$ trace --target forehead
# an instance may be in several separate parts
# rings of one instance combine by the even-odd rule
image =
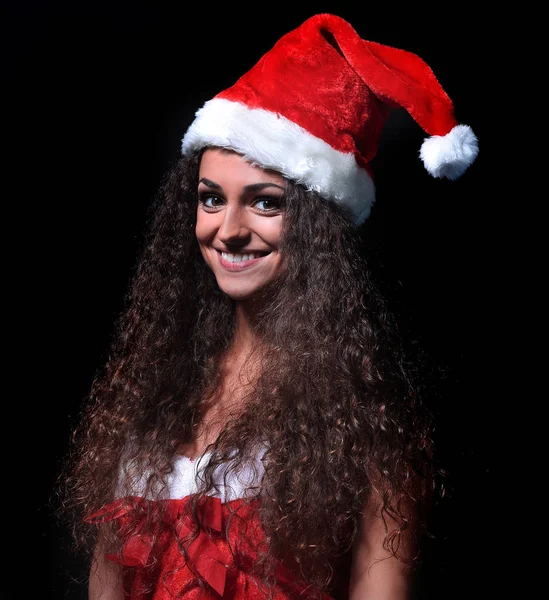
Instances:
[[[271,182],[283,187],[285,183],[284,177],[277,172],[254,165],[249,162],[237,153],[230,150],[215,148],[210,148],[205,150],[202,156],[199,169],[199,178],[206,178],[221,184],[220,178],[226,183],[245,184],[261,182]]]

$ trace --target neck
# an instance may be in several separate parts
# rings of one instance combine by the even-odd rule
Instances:
[[[249,300],[236,302],[235,313],[236,320],[235,327],[235,331],[231,351],[236,354],[246,353],[257,347],[259,341],[256,326],[258,322],[259,314],[261,307],[261,303],[253,299]]]
[[[231,354],[236,355],[246,354],[252,350],[256,336],[254,329],[255,318],[253,314],[246,310],[241,304],[237,304],[235,316],[236,320],[233,341],[231,345]]]
[[[260,367],[260,338],[257,333],[255,325],[258,313],[258,304],[248,302],[237,302],[235,308],[235,329],[231,345],[223,355],[219,364],[221,379],[215,394],[203,405],[200,426],[201,430],[194,433],[206,440],[215,438],[226,422],[242,409],[244,395],[258,375]],[[190,451],[195,454],[195,449]]]

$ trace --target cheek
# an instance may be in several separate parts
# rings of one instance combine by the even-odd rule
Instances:
[[[200,223],[197,219],[197,223],[195,227],[195,236],[202,256],[209,265],[208,254],[205,247],[208,241],[208,228],[204,226],[204,222]]]
[[[195,228],[195,236],[199,244],[200,243],[203,239],[204,238],[202,229],[198,223],[197,224]]]
[[[267,242],[271,247],[275,248],[279,247],[282,231],[282,222],[277,218],[272,218],[270,223],[263,226],[262,236],[265,242]]]
[[[211,226],[208,226],[208,220],[204,218],[204,215],[199,210],[195,227],[195,234],[197,241],[201,244],[206,243],[211,235]]]

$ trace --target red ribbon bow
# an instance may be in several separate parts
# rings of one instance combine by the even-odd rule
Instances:
[[[174,526],[179,541],[188,536],[196,536],[188,546],[187,551],[191,566],[221,597],[224,593],[227,567],[222,553],[215,540],[223,535],[222,525],[223,517],[221,499],[211,496],[203,496],[198,505],[198,516],[202,526],[197,534],[197,526],[186,508],[188,497],[181,500],[167,500],[162,522]],[[108,555],[110,559],[124,566],[145,567],[154,544],[154,535],[149,532],[139,532],[139,526],[138,531],[123,544],[120,556]],[[147,500],[133,497],[119,499],[107,505],[85,520],[93,523],[99,523],[114,520],[134,512]]]

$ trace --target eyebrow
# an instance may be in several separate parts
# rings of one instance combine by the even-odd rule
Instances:
[[[247,192],[257,192],[262,190],[268,187],[275,187],[285,191],[285,189],[277,184],[273,182],[263,182],[261,183],[250,184],[243,187],[243,190]],[[222,190],[222,186],[206,178],[201,178],[198,183],[203,183],[209,187],[213,189]]]

